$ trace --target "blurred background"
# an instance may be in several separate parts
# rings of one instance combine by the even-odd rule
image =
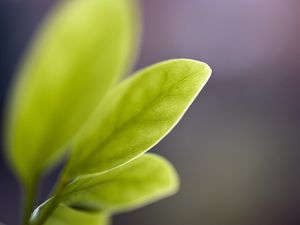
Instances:
[[[300,1],[294,0],[160,0],[142,0],[144,31],[141,51],[136,68],[140,68],[165,59],[186,57],[201,60],[210,64],[214,71],[212,78],[180,123],[153,151],[165,156],[175,165],[181,177],[181,190],[177,195],[134,212],[114,217],[114,225],[287,225],[300,225],[300,145],[300,13]],[[1,113],[3,113],[5,97],[19,59],[33,33],[51,7],[55,4],[55,0],[0,0],[0,81]],[[0,221],[10,225],[17,224],[20,200],[18,185],[1,155],[0,162]],[[44,181],[42,196],[47,192],[55,177],[55,172]]]

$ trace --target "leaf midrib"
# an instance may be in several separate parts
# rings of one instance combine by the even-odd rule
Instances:
[[[152,105],[156,104],[156,102],[163,98],[167,96],[167,93],[175,87],[179,86],[183,83],[189,78],[194,76],[194,75],[200,73],[198,72],[190,75],[186,76],[177,83],[173,85],[170,87],[160,95],[152,100],[151,102],[144,107],[137,113],[127,121],[125,122],[111,133],[105,140],[97,145],[98,146],[93,149],[103,149],[110,141],[115,135],[119,133],[132,123],[134,122],[131,122],[137,119],[143,112],[148,110]],[[85,159],[92,158],[94,158],[90,155],[93,154],[93,151],[91,151],[84,157]],[[76,167],[78,167],[81,168],[82,164],[81,162],[81,165]],[[90,166],[92,162],[89,162],[89,164]],[[86,160],[82,160],[80,161],[84,161]]]

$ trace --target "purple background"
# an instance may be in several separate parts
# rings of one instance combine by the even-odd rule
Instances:
[[[213,67],[214,74],[206,87],[175,130],[156,147],[154,151],[167,157],[176,167],[181,177],[181,190],[177,195],[139,210],[114,217],[114,225],[151,225],[156,224],[177,225],[300,225],[300,98],[300,1],[290,0],[143,0],[144,35],[137,69],[165,59],[187,57],[205,61]],[[20,56],[34,31],[54,1],[48,0],[0,0],[0,85],[1,109],[3,109],[4,99],[15,68]],[[20,203],[17,184],[4,161],[0,157],[0,221],[10,225],[17,224],[19,213],[18,208]],[[55,178],[55,172],[44,181],[42,198]]]

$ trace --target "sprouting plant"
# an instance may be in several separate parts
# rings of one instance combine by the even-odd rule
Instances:
[[[139,31],[138,16],[136,3],[131,0],[63,0],[52,12],[38,33],[18,72],[18,76],[10,96],[5,128],[6,135],[5,139],[8,159],[24,190],[24,208],[23,225],[30,225],[83,225],[102,225],[108,223],[110,215],[136,208],[172,194],[178,189],[178,180],[175,170],[165,159],[153,154],[143,154],[161,140],[177,123],[209,78],[212,70],[204,63],[187,59],[170,60],[156,64],[138,72],[131,77],[118,82],[119,78],[128,71],[133,60]],[[48,169],[64,158],[65,165],[49,199],[36,208],[36,195],[40,179]]]

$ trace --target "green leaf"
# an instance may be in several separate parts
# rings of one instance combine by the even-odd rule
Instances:
[[[178,178],[176,173],[172,166],[163,158],[153,154],[146,154],[124,165],[104,173],[96,175],[83,176],[76,179],[63,189],[64,190],[59,197],[60,200],[71,207],[78,209],[89,211],[94,211],[103,210],[111,212],[118,212],[136,208],[170,195],[176,192],[178,188]]]
[[[92,212],[83,212],[78,210],[72,209],[66,206],[61,204],[57,208],[54,212],[48,219],[45,223],[44,225],[110,225],[108,217],[109,216],[104,213],[96,212],[98,213]]]
[[[71,1],[63,1],[50,15],[38,34],[20,69],[7,115],[7,135],[6,139],[9,157],[15,169],[23,181],[27,181],[58,159],[66,148],[68,143],[95,109],[104,94],[120,76],[126,71],[132,57],[131,51],[136,42],[137,19],[133,2],[129,0],[73,0]]]
[[[74,177],[81,175],[102,172],[123,164],[131,160],[151,148],[165,136],[177,123],[210,77],[211,70],[207,64],[193,60],[183,59],[177,59],[160,63],[143,70],[120,84],[109,92],[96,112],[83,129],[73,146],[73,150],[67,172],[69,176]]]

